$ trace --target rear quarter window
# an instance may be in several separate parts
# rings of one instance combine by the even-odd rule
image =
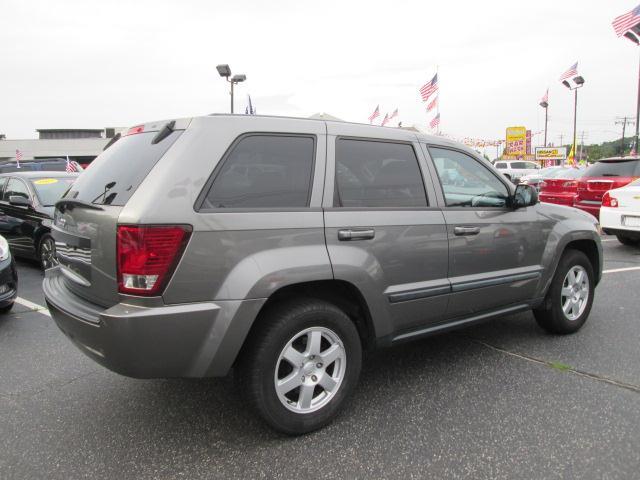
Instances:
[[[124,206],[155,165],[184,131],[180,130],[174,132],[156,144],[151,143],[159,132],[146,132],[122,137],[96,158],[91,164],[91,168],[85,171],[63,198],[72,198],[94,203],[120,206]]]

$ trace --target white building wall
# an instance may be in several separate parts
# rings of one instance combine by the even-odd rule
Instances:
[[[89,156],[95,157],[101,153],[104,147],[110,140],[109,138],[88,138],[84,139],[57,139],[45,140],[35,139],[13,140],[0,140],[0,159],[11,159],[15,158],[16,149],[20,150],[23,155],[23,159],[32,159],[36,157],[42,157]]]

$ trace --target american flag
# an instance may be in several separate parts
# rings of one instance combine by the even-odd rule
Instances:
[[[21,151],[18,149],[16,149],[15,156],[16,158],[17,168],[21,168],[20,165],[20,160],[22,160],[23,155]]]
[[[432,79],[420,88],[420,93],[422,100],[426,102],[430,96],[434,93],[438,91],[437,72]]]
[[[438,104],[438,96],[436,96],[427,106],[427,112],[429,112],[435,108]]]
[[[540,103],[548,103],[548,94],[549,90],[547,89],[545,93],[541,99]]]
[[[369,122],[372,123],[380,114],[379,109],[379,105],[378,105],[373,112],[369,117]]]
[[[381,126],[385,126],[387,124],[390,119],[389,115],[387,114],[386,113],[382,121]]]
[[[577,62],[571,66],[567,71],[562,74],[559,80],[560,81],[576,76],[577,76],[577,70],[578,62]]]
[[[623,35],[640,22],[640,5],[639,5],[629,12],[615,18],[612,23],[614,29],[618,37]]]
[[[66,160],[66,172],[69,173],[77,172],[78,171],[76,165],[70,161],[69,157],[67,155]]]
[[[429,124],[430,128],[433,129],[434,129],[439,126],[440,122],[440,114],[438,113],[431,121]]]
[[[389,117],[388,119],[389,121],[394,118],[398,116],[398,108],[396,108]]]

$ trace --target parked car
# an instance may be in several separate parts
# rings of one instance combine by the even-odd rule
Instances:
[[[20,257],[38,260],[43,269],[51,267],[55,262],[55,243],[50,233],[55,202],[65,193],[77,177],[78,173],[54,172],[32,172],[17,172],[0,175],[0,233],[6,238],[14,255]]]
[[[626,245],[640,245],[640,179],[636,179],[635,181],[623,187],[606,192],[603,196],[600,212],[600,217],[601,225],[605,233],[616,235],[617,239],[622,243]]]
[[[43,286],[46,302],[57,325],[81,351],[110,370],[136,378],[225,376],[232,367],[245,395],[270,426],[293,435],[319,428],[333,419],[356,386],[364,349],[394,345],[499,316],[532,309],[541,328],[561,335],[577,331],[586,321],[602,271],[602,249],[594,218],[580,211],[538,202],[536,190],[526,185],[515,186],[472,150],[445,138],[395,129],[333,121],[254,116],[217,115],[137,125],[100,155],[56,205],[53,230],[60,265],[46,271]]]
[[[541,202],[551,203],[569,206],[573,206],[577,192],[578,180],[584,173],[585,169],[569,168],[565,168],[558,171],[552,172],[549,177],[544,180],[540,183],[540,190],[539,197]]]
[[[522,176],[519,183],[522,183],[530,185],[535,188],[539,191],[540,182],[546,178],[550,178],[553,173],[565,169],[561,166],[554,166],[552,167],[546,167],[541,169],[534,173]]]
[[[14,259],[11,254],[9,246],[5,238],[0,235],[0,314],[8,313],[12,308],[17,296],[18,277]]]
[[[537,173],[540,169],[540,165],[535,162],[517,160],[519,161],[496,161],[494,165],[501,173],[514,183],[518,183],[523,176]]]
[[[23,160],[18,163],[14,160],[8,160],[0,162],[0,173],[20,172],[31,171],[59,171],[63,172],[67,171],[67,161],[63,158],[44,158],[46,159]],[[69,161],[74,171],[79,172],[83,171],[82,165],[75,161]]]
[[[615,157],[613,158],[603,159],[588,167],[583,175],[578,182],[577,193],[574,206],[599,218],[599,214],[603,195],[607,191],[625,186],[638,177],[640,177],[640,157]]]

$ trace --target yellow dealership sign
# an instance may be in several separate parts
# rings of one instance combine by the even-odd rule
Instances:
[[[565,160],[567,155],[566,151],[566,147],[547,147],[549,148],[541,147],[536,147],[535,152],[536,160],[540,161],[553,160]]]
[[[520,126],[516,126],[514,127],[508,127],[506,130],[506,154],[511,155],[526,155],[526,127]]]

